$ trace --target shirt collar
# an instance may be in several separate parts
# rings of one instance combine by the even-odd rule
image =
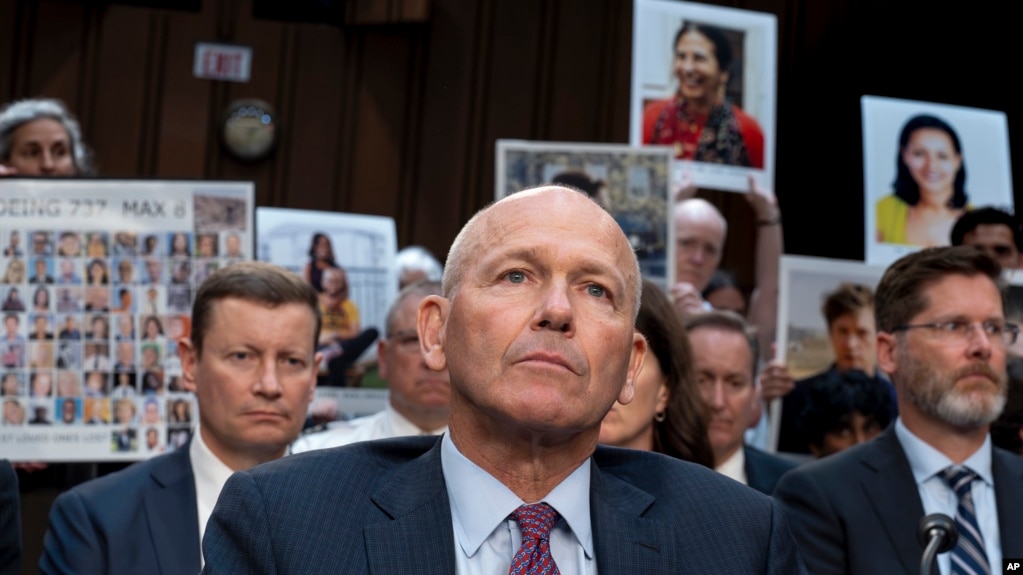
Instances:
[[[472,558],[494,530],[502,524],[515,509],[526,503],[499,481],[458,451],[448,433],[442,437],[441,454],[442,468],[455,521],[455,536],[465,555]],[[541,500],[549,504],[556,509],[579,542],[588,558],[593,558],[593,545],[589,503],[591,458],[587,458],[583,463]]]
[[[949,458],[917,436],[907,428],[901,418],[897,418],[895,426],[895,432],[899,441],[902,446],[917,484],[921,484],[935,476],[946,468],[955,464]],[[962,467],[966,467],[973,471],[989,486],[993,486],[993,476],[991,466],[992,459],[990,435],[987,435],[981,447],[962,463]]]
[[[740,447],[735,453],[715,468],[716,471],[743,484],[747,484],[748,480],[745,470],[745,447]]]

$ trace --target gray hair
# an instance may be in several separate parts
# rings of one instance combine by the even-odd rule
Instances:
[[[60,100],[52,99],[25,99],[11,103],[0,111],[0,161],[10,161],[14,133],[18,128],[26,123],[40,119],[51,119],[60,123],[67,132],[76,171],[79,176],[93,175],[92,152],[83,142],[79,123]]]
[[[431,252],[422,246],[412,245],[401,250],[397,253],[396,260],[396,266],[398,270],[399,279],[407,272],[419,271],[423,273],[425,279],[431,281],[440,281],[442,277],[443,267],[437,259],[433,256]]]

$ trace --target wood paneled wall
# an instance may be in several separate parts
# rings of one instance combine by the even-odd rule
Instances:
[[[349,24],[339,27],[253,19],[251,0],[203,0],[199,11],[160,10],[90,0],[0,0],[0,101],[33,96],[62,97],[80,117],[103,176],[128,177],[251,179],[256,182],[258,205],[390,215],[396,218],[400,245],[422,243],[442,257],[463,221],[493,197],[494,140],[512,138],[605,142],[627,142],[632,1],[615,0],[348,0]],[[1004,8],[990,0],[977,0],[950,13],[921,0],[732,0],[712,3],[774,13],[779,20],[778,162],[776,188],[784,212],[787,252],[846,258],[862,258],[862,180],[858,97],[867,93],[1007,110],[1012,134],[1019,127],[1010,64],[1020,52]],[[280,120],[280,142],[271,159],[243,165],[222,152],[217,134],[222,114],[231,99],[257,97],[274,104]],[[191,77],[194,43],[201,41],[237,42],[254,47],[253,79],[247,84],[219,83]],[[741,196],[709,192],[732,223],[724,265],[735,270],[747,288],[751,282],[753,224]],[[394,23],[411,14],[425,22]]]

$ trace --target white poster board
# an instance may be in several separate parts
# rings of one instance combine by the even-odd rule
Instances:
[[[908,253],[930,245],[949,245],[952,225],[964,210],[986,206],[995,206],[1012,212],[1013,196],[1007,120],[1003,112],[932,103],[868,96],[861,99],[863,125],[865,254],[867,262],[885,265]],[[920,198],[914,206],[903,200],[907,198]],[[962,200],[955,200],[955,189],[961,190]],[[900,146],[905,133],[907,146]]]
[[[745,192],[748,188],[747,176],[752,173],[759,184],[769,189],[774,189],[776,70],[777,64],[777,18],[771,14],[685,2],[662,0],[636,0],[634,4],[632,85],[630,105],[630,144],[671,145],[675,151],[677,172],[690,171],[697,186],[728,191]],[[710,30],[705,34],[697,32],[713,51],[709,60],[705,54],[690,54],[688,49],[677,52],[676,35],[687,23]],[[715,33],[720,50],[708,38]],[[731,53],[731,63],[723,68],[727,53]],[[709,68],[700,62],[711,62],[716,66]],[[724,92],[723,107],[719,92]]]
[[[209,273],[231,262],[251,257],[254,190],[251,183],[236,182],[25,179],[4,179],[0,181],[0,305],[4,323],[0,346],[0,394],[4,405],[0,420],[0,452],[13,461],[128,461],[146,458],[178,447],[188,440],[196,414],[193,396],[182,388],[177,340],[189,334],[192,297],[196,288]]]

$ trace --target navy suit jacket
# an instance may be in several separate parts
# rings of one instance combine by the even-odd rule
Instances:
[[[177,450],[131,466],[121,471],[86,482],[59,496],[51,508],[49,525],[44,541],[44,551],[40,561],[40,571],[45,574],[91,574],[124,575],[151,574],[172,575],[196,573],[200,570],[200,546],[195,485],[187,443]]]
[[[442,472],[439,437],[408,437],[357,443],[337,448],[305,452],[234,474],[226,484],[207,527],[203,545],[206,574],[357,574],[450,575],[455,572],[455,544],[449,502]],[[706,468],[653,453],[599,446],[594,455],[591,479],[591,510],[597,566],[601,573],[716,573],[793,575],[805,572],[780,509],[768,498]]]
[[[790,461],[749,446],[744,446],[745,469],[748,486],[760,492],[768,495],[772,494],[777,483],[784,474],[797,466],[796,462]]]
[[[923,549],[916,537],[918,523],[925,513],[908,460],[892,425],[876,439],[800,467],[784,476],[775,491],[775,498],[785,509],[801,552],[809,568],[817,575],[917,574]],[[1003,558],[1023,557],[1023,459],[1007,451],[995,448],[991,459]],[[1001,567],[992,566],[995,573]]]
[[[17,476],[10,462],[4,459],[0,459],[0,575],[17,575],[21,572],[22,550],[21,526],[20,517],[20,499]]]

